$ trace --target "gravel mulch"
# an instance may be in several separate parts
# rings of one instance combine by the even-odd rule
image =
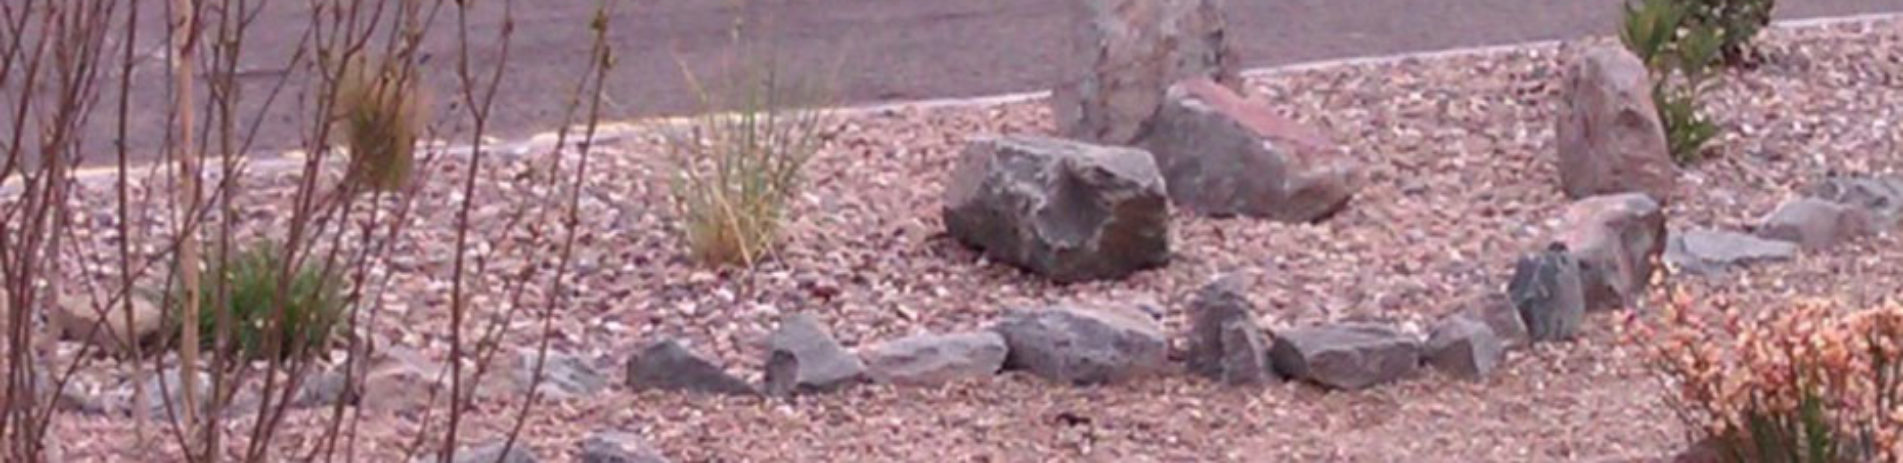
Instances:
[[[1188,293],[1217,274],[1246,271],[1261,322],[1271,329],[1332,320],[1384,318],[1418,332],[1468,295],[1504,286],[1512,261],[1546,234],[1564,204],[1553,168],[1553,123],[1565,49],[1547,47],[1475,55],[1323,68],[1262,76],[1253,85],[1292,117],[1332,133],[1367,170],[1367,187],[1340,216],[1315,226],[1175,216],[1172,265],[1122,281],[1056,286],[982,259],[948,239],[938,219],[942,184],[965,137],[986,132],[1048,133],[1051,123],[1042,102],[887,112],[845,118],[808,172],[809,186],[792,210],[782,254],[748,273],[697,268],[683,256],[667,203],[667,161],[654,136],[638,136],[597,153],[585,192],[574,297],[553,320],[553,348],[616,362],[652,335],[680,336],[757,380],[766,335],[782,312],[813,311],[850,347],[924,331],[979,328],[1005,308],[1069,301],[1122,304],[1148,302],[1167,308],[1166,327],[1182,329]],[[934,389],[868,388],[792,402],[609,390],[599,396],[543,405],[525,430],[526,442],[545,457],[571,452],[580,436],[597,429],[636,430],[678,461],[1485,461],[1620,460],[1670,454],[1684,441],[1659,387],[1601,313],[1579,341],[1512,353],[1501,371],[1482,383],[1468,383],[1431,373],[1360,393],[1325,393],[1299,383],[1240,390],[1182,377],[1095,388],[1056,387],[1019,375]],[[1903,165],[1903,21],[1766,31],[1763,62],[1754,69],[1730,72],[1710,99],[1710,111],[1724,130],[1713,159],[1685,171],[1671,226],[1741,227],[1769,210],[1798,185],[1823,173],[1885,173]],[[431,167],[415,221],[391,255],[375,336],[439,359],[445,355],[448,260],[461,160]],[[1695,285],[1768,301],[1792,295],[1835,297],[1858,304],[1897,294],[1903,278],[1903,242],[1888,236]],[[527,164],[506,161],[480,187],[476,237],[488,263],[471,305],[487,317],[509,306],[508,275],[552,260],[554,243],[523,227],[502,233],[514,214],[558,193],[526,187]],[[55,433],[71,458],[96,459],[150,454],[132,446],[126,420],[64,414]],[[388,461],[402,437],[422,426],[411,416],[369,414],[358,449],[370,461]],[[260,231],[282,219],[288,176],[259,175],[246,180],[255,192],[242,207]],[[514,397],[488,397],[462,435],[478,443],[506,429]],[[528,346],[542,327],[530,314],[508,320],[506,345]],[[299,412],[290,418],[284,443],[307,446],[319,413]],[[546,280],[525,287],[523,309],[539,309]],[[533,212],[519,220],[553,234],[560,225]],[[88,214],[80,227],[103,227],[111,218]],[[90,230],[77,236],[109,243],[110,233]],[[87,200],[108,204],[103,189]]]

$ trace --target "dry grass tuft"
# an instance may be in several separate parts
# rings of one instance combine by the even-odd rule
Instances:
[[[338,81],[335,107],[337,130],[350,156],[345,185],[372,191],[396,191],[406,185],[413,169],[415,147],[420,129],[420,91],[415,73],[389,63],[373,66],[360,59],[345,68]]]

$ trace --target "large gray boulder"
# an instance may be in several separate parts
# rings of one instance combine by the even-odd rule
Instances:
[[[946,191],[943,219],[950,234],[959,241],[981,250],[990,259],[1015,265],[1062,283],[1119,278],[1143,269],[1165,265],[1169,258],[1168,228],[1169,208],[1164,183],[1149,153],[1138,149],[1100,146],[1035,136],[1005,136],[976,138],[966,148]]]
[[[764,389],[767,394],[778,396],[829,392],[862,382],[865,377],[865,367],[858,358],[839,344],[817,318],[808,313],[794,313],[783,318],[779,328],[768,338],[769,354],[765,369]]]
[[[1624,308],[1634,304],[1651,280],[1654,270],[1654,260],[1663,253],[1665,246],[1666,224],[1663,209],[1659,203],[1643,193],[1624,193],[1589,197],[1572,203],[1563,215],[1560,226],[1553,241],[1564,245],[1578,262],[1588,310],[1603,310]]]
[[[1191,330],[1189,334],[1187,360],[1189,371],[1226,384],[1239,385],[1263,384],[1272,380],[1268,357],[1269,341],[1254,320],[1253,305],[1242,292],[1240,279],[1232,276],[1221,278],[1205,286],[1194,295],[1190,308]]]
[[[1874,224],[1869,211],[1853,206],[1811,197],[1801,197],[1789,200],[1779,205],[1777,209],[1760,220],[1753,232],[1759,237],[1795,243],[1804,249],[1814,250],[1827,248],[1875,232]]]
[[[1577,335],[1583,323],[1585,308],[1585,294],[1578,262],[1569,253],[1563,244],[1553,243],[1545,250],[1523,258],[1517,262],[1508,287],[1508,296],[1524,321],[1531,339],[1536,342],[1570,339]]]
[[[1189,77],[1206,77],[1233,88],[1240,88],[1239,58],[1224,40],[1226,29],[1221,0],[1058,0],[1070,3],[1073,22],[1069,56],[1083,59],[1063,74],[1063,80],[1054,90],[1051,102],[1059,133],[1069,138],[1114,145],[1129,145],[1135,141],[1163,101],[1165,89],[1172,83]]]
[[[946,334],[919,334],[861,349],[860,355],[874,381],[883,383],[912,386],[930,386],[994,375],[1002,368],[1008,352],[1004,338],[995,332],[981,331],[968,333]]]
[[[670,338],[663,338],[650,343],[629,359],[626,371],[626,384],[634,391],[652,390],[693,392],[736,395],[750,395],[758,392],[746,381],[730,375],[714,361],[690,350],[678,341]]]
[[[1052,381],[1080,385],[1102,384],[1137,378],[1161,372],[1167,365],[1167,341],[1156,321],[1142,314],[1112,308],[1094,309],[1061,306],[1038,310],[1011,309],[992,329],[1003,337],[1008,347],[1004,368],[1025,371]]]
[[[1285,376],[1309,381],[1335,389],[1357,390],[1407,377],[1415,371],[1421,359],[1421,343],[1415,337],[1388,326],[1369,323],[1353,322],[1337,324],[1312,326],[1275,332],[1271,356],[1275,369]]]
[[[1557,129],[1558,169],[1563,191],[1573,199],[1611,193],[1642,192],[1661,202],[1670,203],[1676,186],[1677,173],[1652,96],[1652,81],[1644,64],[1624,48],[1614,45],[1595,45],[1584,50],[1570,66],[1562,92],[1562,105]]]
[[[1903,176],[1832,176],[1809,185],[1804,191],[1807,195],[1865,210],[1871,220],[1871,224],[1879,232],[1893,229],[1903,218]]]
[[[1793,260],[1800,248],[1796,243],[1767,239],[1743,233],[1704,229],[1683,230],[1675,231],[1669,238],[1664,260],[1669,264],[1688,274],[1713,277],[1726,275],[1732,270],[1745,266],[1773,262]]]
[[[1137,144],[1152,153],[1165,178],[1172,202],[1186,209],[1214,217],[1242,215],[1288,222],[1313,222],[1327,217],[1344,208],[1355,193],[1355,166],[1345,161],[1326,162],[1327,157],[1339,151],[1332,141],[1314,131],[1278,115],[1259,101],[1249,100],[1210,79],[1197,77],[1170,86],[1164,104]]]

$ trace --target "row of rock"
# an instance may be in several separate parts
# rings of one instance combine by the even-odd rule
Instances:
[[[1783,202],[1746,231],[1699,229],[1683,230],[1672,235],[1665,256],[1665,261],[1690,274],[1713,276],[1722,275],[1736,268],[1758,263],[1790,260],[1800,251],[1824,250],[1858,238],[1887,232],[1895,228],[1903,214],[1903,177],[1843,177],[1831,176],[1806,186],[1799,196]]]
[[[1053,93],[1052,104],[1063,139],[1028,136],[981,137],[970,142],[948,182],[942,219],[951,235],[996,261],[1011,264],[1060,282],[1113,279],[1168,263],[1170,205],[1213,217],[1244,216],[1288,222],[1314,222],[1341,211],[1357,191],[1357,166],[1338,157],[1339,146],[1322,134],[1276,114],[1265,101],[1243,97],[1234,52],[1223,40],[1225,25],[1217,0],[1076,0],[1082,7],[1074,55],[1092,60]]]

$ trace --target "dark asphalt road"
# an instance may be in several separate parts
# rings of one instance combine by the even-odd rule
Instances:
[[[1070,0],[756,0],[748,13],[784,55],[807,60],[837,59],[843,103],[985,95],[1048,88],[1070,60],[1062,51]],[[1248,66],[1603,34],[1615,29],[1619,0],[1229,0],[1231,35]],[[610,82],[609,119],[689,113],[698,107],[684,83],[677,62],[691,63],[703,73],[727,51],[727,30],[736,12],[726,0],[615,0],[611,39],[619,60]],[[511,53],[494,124],[498,136],[511,137],[551,128],[561,121],[563,104],[581,72],[589,43],[588,27],[594,0],[517,0]],[[267,2],[248,46],[244,68],[259,71],[246,79],[246,98],[260,102],[307,24],[305,2]],[[166,98],[162,61],[153,59],[135,71],[133,146],[159,146]],[[429,47],[433,56],[426,71],[439,119],[462,120],[455,115],[453,18],[441,18]],[[1903,9],[1903,0],[1788,0],[1780,3],[1780,18],[1850,15]],[[296,146],[296,89],[288,90],[265,119],[254,151]],[[477,1],[471,32],[487,45],[502,27],[502,0]],[[472,53],[479,68],[497,60],[496,48],[486,45]],[[150,21],[139,46],[158,46],[160,23]]]

